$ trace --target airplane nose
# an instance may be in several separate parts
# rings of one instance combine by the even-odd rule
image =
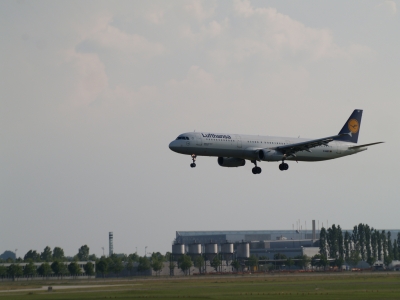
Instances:
[[[169,145],[170,150],[175,151],[176,147],[177,148],[175,139],[174,141],[172,141]]]

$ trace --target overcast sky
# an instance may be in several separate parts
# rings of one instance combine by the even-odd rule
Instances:
[[[91,253],[102,254],[101,246],[108,249],[108,231],[114,231],[114,252],[144,254],[145,245],[149,251],[170,251],[176,230],[252,230],[291,229],[298,219],[310,228],[312,219],[346,228],[362,222],[381,229],[399,228],[399,150],[400,42],[400,1],[50,1],[21,1],[0,1],[0,135],[1,192],[0,203],[0,251],[18,249],[18,257],[31,249],[42,251],[46,245],[62,247],[67,255],[75,255],[81,245],[88,244]],[[168,144],[182,132],[201,131],[318,138],[337,134],[355,108],[364,110],[359,143],[385,142],[357,155],[320,163],[290,162],[290,171],[280,172],[277,163],[261,163],[263,174],[255,176],[251,173],[252,163],[240,168],[220,168],[216,158],[199,157],[195,169],[190,169],[191,158],[169,151]]]

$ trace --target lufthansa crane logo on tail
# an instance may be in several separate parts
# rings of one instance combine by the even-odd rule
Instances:
[[[348,127],[351,132],[352,133],[354,134],[358,132],[359,130],[359,122],[355,119],[350,119],[348,123]]]

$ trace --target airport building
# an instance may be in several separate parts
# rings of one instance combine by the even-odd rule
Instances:
[[[266,230],[244,231],[177,231],[172,249],[172,253],[177,255],[185,253],[193,256],[195,254],[215,255],[219,253],[226,255],[232,259],[244,259],[248,258],[252,255],[266,259],[273,259],[275,254],[279,253],[283,254],[287,257],[292,257],[300,255],[306,255],[310,257],[318,253],[319,241],[319,232],[317,233],[315,229],[308,232],[295,231],[291,230]]]

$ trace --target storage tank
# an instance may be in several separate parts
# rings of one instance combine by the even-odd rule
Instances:
[[[200,243],[193,242],[193,243],[188,245],[189,247],[189,249],[188,254],[193,258],[202,254],[202,248]]]
[[[223,256],[224,260],[228,261],[231,260],[232,260],[234,250],[234,246],[233,243],[226,242],[221,244],[221,252],[220,252]]]
[[[185,245],[183,244],[177,243],[172,245],[172,254],[177,255],[181,255],[185,254]]]
[[[237,245],[237,258],[249,258],[250,256],[250,246],[248,242],[242,242]]]
[[[215,243],[210,242],[210,243],[205,244],[205,250],[206,258],[207,260],[212,261],[214,258],[218,253],[218,245]]]

